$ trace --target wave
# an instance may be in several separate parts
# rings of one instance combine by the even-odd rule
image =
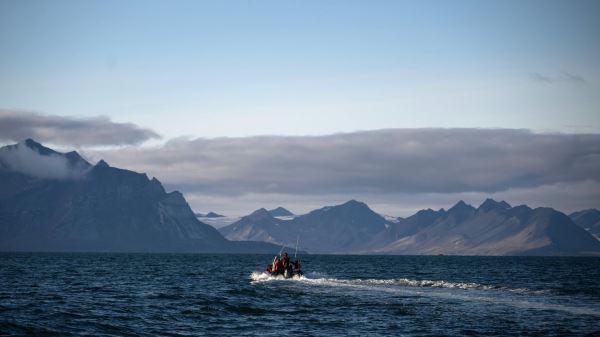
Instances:
[[[514,288],[465,282],[454,282],[442,280],[416,280],[403,278],[393,279],[343,279],[331,278],[322,273],[310,273],[305,276],[296,277],[289,279],[285,279],[281,276],[272,276],[264,272],[254,272],[250,274],[251,283],[278,282],[298,282],[310,285],[318,285],[338,287],[348,287],[356,289],[373,290],[396,293],[400,291],[403,295],[416,296],[430,296],[448,299],[485,302],[529,309],[561,311],[579,315],[590,315],[600,317],[600,311],[594,308],[569,306],[558,303],[546,303],[548,290],[536,290],[525,288]],[[448,289],[448,291],[425,291],[428,288],[437,288]],[[505,297],[506,291],[518,296]],[[449,289],[462,289],[458,292]]]
[[[520,293],[539,294],[547,292],[547,290],[534,290],[526,288],[515,288],[515,289],[492,285],[483,284],[471,282],[455,282],[443,280],[421,280],[404,278],[388,279],[341,279],[328,277],[325,273],[315,272],[308,273],[304,276],[296,276],[290,279],[286,279],[281,276],[272,276],[264,272],[252,272],[250,278],[252,283],[259,283],[277,281],[292,281],[333,286],[339,285],[358,286],[377,286],[381,287],[388,286],[404,287],[423,288],[437,288],[456,289],[497,290],[509,291],[515,293]]]
[[[494,289],[494,286],[484,285],[476,283],[467,283],[457,282],[426,280],[413,280],[404,278],[396,279],[347,279],[327,278],[325,273],[314,272],[310,273],[305,276],[296,276],[290,279],[286,279],[281,276],[273,276],[264,272],[252,272],[250,278],[253,283],[258,283],[276,281],[302,281],[308,283],[336,285],[334,284],[345,285],[380,285],[420,287],[445,288],[476,289]]]

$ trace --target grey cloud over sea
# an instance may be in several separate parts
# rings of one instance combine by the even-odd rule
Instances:
[[[307,137],[275,136],[203,139],[174,139],[159,147],[144,148],[132,147],[112,151],[88,152],[88,156],[107,159],[109,163],[154,175],[171,187],[187,192],[208,195],[236,196],[248,194],[290,194],[294,195],[359,194],[499,192],[517,188],[530,188],[553,184],[600,180],[600,134],[541,134],[526,130],[504,129],[387,129],[382,130]]]
[[[29,138],[33,138],[44,143],[48,143],[74,146],[102,146],[139,144],[147,140],[161,137],[152,130],[140,127],[131,123],[117,123],[112,121],[107,117],[77,118],[61,116],[40,114],[28,111],[6,110],[0,110],[0,141],[19,141]]]

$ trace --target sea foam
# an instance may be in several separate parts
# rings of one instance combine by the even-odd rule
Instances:
[[[295,276],[287,280],[282,276],[273,276],[265,272],[253,271],[250,276],[252,284],[276,281],[292,281],[318,285],[337,286],[366,286],[383,287],[387,286],[398,287],[423,288],[436,288],[473,290],[495,290],[508,291],[513,293],[532,294],[541,294],[549,292],[549,290],[536,290],[525,288],[509,288],[500,286],[483,284],[471,282],[456,282],[444,280],[412,279],[405,278],[377,279],[372,278],[366,279],[341,279],[328,277],[327,273],[317,272],[310,272],[302,276]]]
[[[275,281],[298,281],[308,283],[330,285],[349,285],[398,286],[421,287],[444,288],[477,289],[493,289],[497,287],[488,285],[484,285],[476,283],[451,282],[442,280],[414,280],[405,278],[393,279],[347,279],[329,278],[326,274],[318,272],[312,272],[304,276],[296,276],[290,279],[286,279],[281,276],[273,276],[265,272],[255,272],[251,273],[250,278],[253,283],[257,283]]]

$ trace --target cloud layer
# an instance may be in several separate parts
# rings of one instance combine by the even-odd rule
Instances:
[[[161,138],[158,134],[152,130],[143,128],[130,123],[116,123],[106,117],[78,118],[50,115],[46,115],[23,111],[5,110],[0,110],[0,141],[20,141],[30,137],[39,141],[48,143],[74,146],[101,146],[138,144],[153,138]]]
[[[150,173],[163,181],[169,186],[187,192],[218,196],[236,196],[252,194],[326,195],[417,193],[459,193],[472,192],[495,193],[511,189],[528,188],[554,184],[587,181],[600,181],[600,135],[538,134],[526,130],[500,129],[390,129],[313,137],[294,137],[272,136],[240,138],[197,139],[193,140],[179,139],[170,141],[158,148],[131,148],[91,154],[96,157],[105,157],[112,164]]]

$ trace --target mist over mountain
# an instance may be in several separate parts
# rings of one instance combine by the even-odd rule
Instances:
[[[181,193],[176,191],[167,193],[160,182],[155,178],[149,179],[147,175],[112,167],[102,160],[95,165],[89,163],[75,152],[61,153],[45,147],[30,139],[20,143],[0,148],[0,250],[7,251],[111,251],[134,252],[273,252],[278,248],[264,243],[229,242],[211,226],[198,221]]]
[[[540,208],[532,209],[524,205],[513,207],[506,202],[487,199],[477,208],[460,201],[448,210],[422,210],[407,218],[400,218],[396,221],[388,221],[370,209],[366,204],[353,200],[341,205],[325,207],[287,221],[276,219],[263,208],[220,230],[223,235],[232,240],[258,240],[281,244],[293,244],[299,237],[301,248],[313,253],[415,254],[435,255],[440,254],[463,255],[600,255],[600,242],[562,213],[550,208]]]
[[[21,143],[0,148],[0,169],[10,172],[21,173],[31,177],[39,178],[60,179],[60,180],[81,178],[91,167],[90,163],[83,159],[77,152],[59,153],[38,143],[31,139],[28,139]]]

